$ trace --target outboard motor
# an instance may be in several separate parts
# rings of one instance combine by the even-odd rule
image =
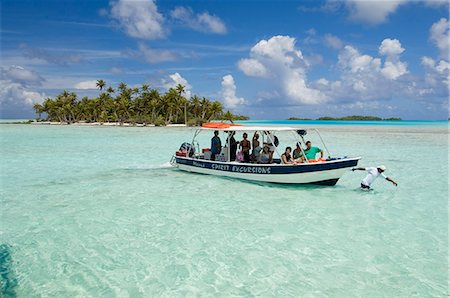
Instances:
[[[180,147],[179,151],[184,152],[186,152],[188,155],[190,157],[194,155],[195,149],[193,145],[189,143],[185,142],[180,146]]]

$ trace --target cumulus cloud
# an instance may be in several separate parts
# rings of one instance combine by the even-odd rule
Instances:
[[[18,66],[10,66],[8,69],[0,68],[1,72],[1,76],[2,80],[7,80],[13,83],[18,83],[25,86],[34,85],[41,85],[44,80],[44,78],[40,76],[37,72]]]
[[[425,93],[448,97],[450,89],[450,71],[449,42],[450,38],[449,33],[449,20],[442,18],[430,27],[430,40],[432,40],[440,52],[439,59],[434,59],[427,56],[422,57],[421,62],[425,69],[425,80],[426,84],[421,91]]]
[[[7,69],[0,68],[1,77],[0,78],[0,114],[4,115],[5,111],[13,115],[19,111],[23,111],[23,113],[29,113],[31,106],[35,103],[41,103],[45,97],[45,94],[31,88],[39,86],[45,79],[40,76],[37,72],[18,66],[12,66]]]
[[[262,40],[252,47],[250,51],[250,58],[241,59],[238,63],[239,69],[249,76],[267,78],[276,83],[286,97],[293,102],[303,104],[316,104],[325,101],[327,97],[319,91],[307,85],[306,74],[309,63],[303,56],[302,52],[296,48],[296,40],[289,36],[274,36],[267,40]]]
[[[192,87],[187,80],[183,77],[177,72],[173,73],[175,74],[171,74],[166,78],[162,79],[162,84],[165,89],[175,88],[179,83],[185,87],[185,96],[190,99],[192,91]]]
[[[224,76],[223,76],[221,84],[222,88],[221,90],[221,94],[223,98],[224,105],[226,108],[233,109],[241,105],[245,104],[245,99],[236,95],[236,87],[234,79],[232,75],[226,75]]]
[[[399,6],[408,2],[405,0],[387,0],[383,1],[369,0],[349,0],[344,3],[349,11],[349,16],[352,20],[373,25],[377,25],[385,22],[390,14],[395,12]]]
[[[440,51],[440,58],[449,60],[450,50],[450,22],[445,18],[441,18],[439,21],[433,24],[430,30],[430,39],[437,47]]]
[[[87,90],[92,89],[97,89],[97,80],[86,80],[88,81],[83,81],[76,84],[74,86],[75,89]]]
[[[8,105],[23,106],[21,105],[31,106],[35,103],[40,103],[44,100],[45,94],[28,89],[22,85],[17,83],[9,83],[4,81],[0,81],[0,103],[2,107]]]
[[[125,32],[129,36],[141,39],[147,39],[151,40],[165,37],[167,33],[163,25],[164,23],[164,19],[163,15],[159,13],[156,5],[153,0],[118,0],[110,2],[111,8],[111,17],[117,21],[119,25]]]
[[[158,63],[173,61],[178,58],[177,54],[169,50],[161,49],[154,49],[147,46],[143,43],[138,43],[138,50],[130,50],[126,53],[130,56],[136,59],[145,61],[145,62],[153,64]]]
[[[337,37],[331,34],[325,34],[324,39],[325,45],[331,48],[337,49],[341,49],[343,46],[343,44],[341,40]]]
[[[397,56],[403,53],[406,49],[402,48],[401,43],[396,39],[384,39],[379,47],[379,52],[381,55],[385,55],[389,57],[392,56]]]
[[[408,74],[407,63],[400,60],[400,56],[405,50],[397,39],[384,39],[379,46],[379,51],[380,57],[375,57],[361,53],[354,47],[349,45],[344,46],[339,52],[337,65],[340,72],[340,79],[331,82],[324,78],[319,79],[313,83],[313,86],[335,101],[346,101],[350,100],[354,101],[365,102],[376,101],[385,99],[389,99],[395,94],[406,94],[410,95],[414,93],[414,87],[409,78],[400,80],[399,78]]]
[[[190,7],[183,7],[179,6],[174,9],[170,12],[171,17],[179,22],[184,25],[196,31],[212,33],[219,34],[227,34],[227,29],[225,23],[218,17],[205,12],[196,15]]]
[[[257,60],[255,59],[241,59],[238,63],[238,67],[248,76],[260,77],[264,77],[268,76],[268,71],[264,65]]]

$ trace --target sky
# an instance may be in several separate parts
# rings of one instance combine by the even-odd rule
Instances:
[[[447,1],[366,0],[280,1],[227,1],[79,0],[1,0],[0,51],[0,118],[34,118],[33,104],[54,96],[65,90],[76,92],[80,98],[84,96],[96,97],[99,92],[95,87],[96,80],[102,79],[115,88],[121,81],[131,86],[146,84],[163,92],[179,83],[186,87],[186,96],[198,95],[221,101],[227,110],[248,116],[252,119],[285,119],[289,117],[317,118],[323,116],[370,115],[422,120],[440,120],[449,118],[450,59],[449,54],[449,6]]]

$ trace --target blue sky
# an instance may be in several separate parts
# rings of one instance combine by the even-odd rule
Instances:
[[[60,93],[63,89],[74,91],[81,96],[94,96],[99,93],[95,88],[95,80],[104,79],[108,85],[116,86],[120,81],[132,86],[145,83],[162,91],[179,83],[187,85],[187,96],[194,94],[220,100],[229,110],[247,115],[254,119],[284,119],[291,116],[316,118],[320,116],[373,115],[411,119],[447,119],[449,112],[449,22],[447,1],[236,1],[127,1],[123,0],[107,1],[46,1],[2,0],[1,7],[0,113],[2,118],[21,118],[34,117],[32,104]]]

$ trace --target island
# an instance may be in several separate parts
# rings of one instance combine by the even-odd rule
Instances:
[[[67,124],[80,123],[116,123],[120,125],[127,124],[136,125],[134,124],[163,126],[173,124],[182,124],[190,126],[197,126],[213,120],[224,120],[233,121],[250,119],[246,116],[233,114],[229,111],[225,111],[222,103],[217,100],[213,100],[195,95],[189,98],[185,97],[186,91],[184,86],[179,84],[162,94],[155,88],[151,88],[146,83],[139,87],[130,88],[123,82],[118,85],[116,90],[112,86],[106,87],[105,80],[98,80],[96,84],[100,92],[98,96],[93,98],[84,97],[80,99],[76,93],[65,90],[54,98],[46,98],[42,104],[36,103],[33,107],[37,115],[37,122],[47,121]]]

